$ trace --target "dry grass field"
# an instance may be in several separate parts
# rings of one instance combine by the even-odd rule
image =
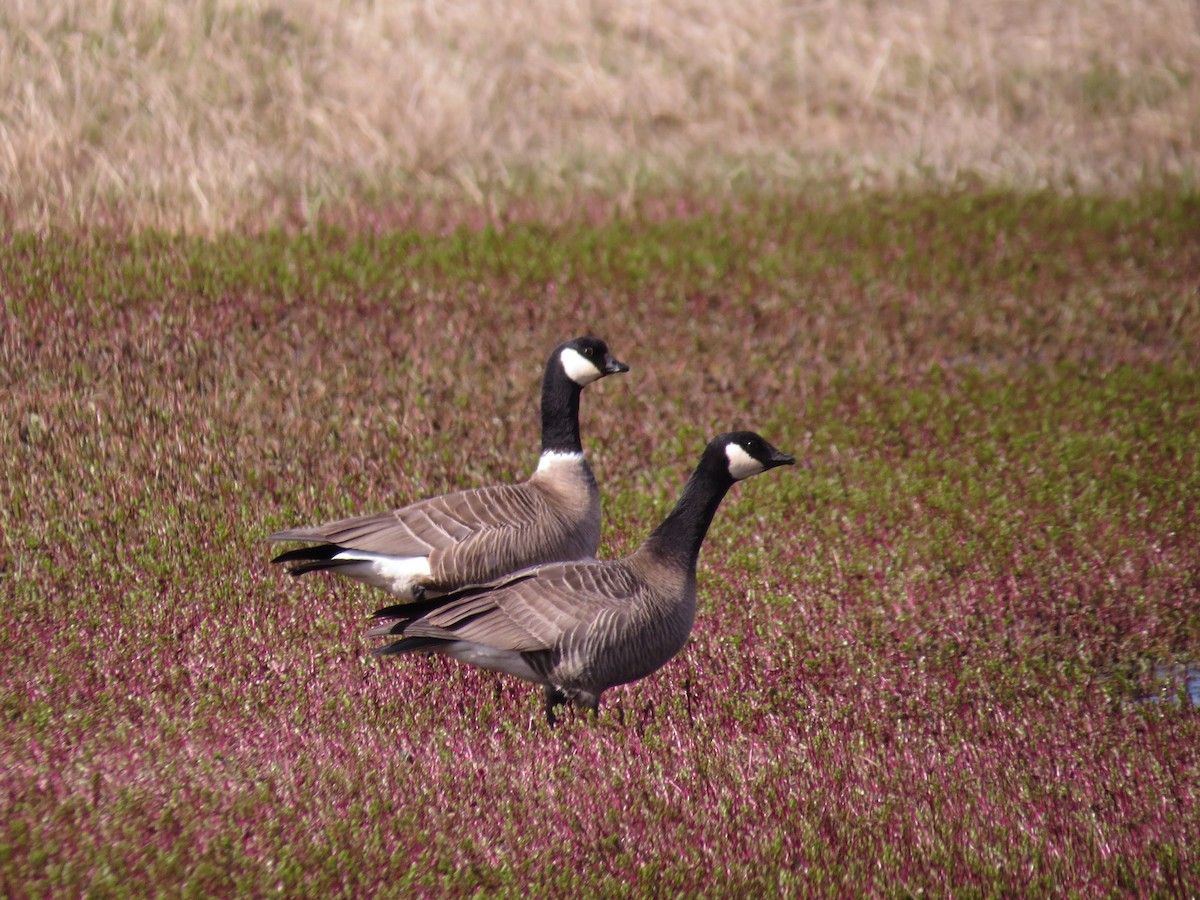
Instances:
[[[394,3],[308,0],[169,2],[162,0],[7,0],[0,16],[0,222],[23,229],[81,225],[150,226],[212,232],[233,225],[301,222],[382,205],[401,209],[432,200],[494,211],[515,199],[544,201],[594,193],[625,204],[655,191],[840,187],[979,183],[1128,193],[1148,184],[1195,184],[1200,152],[1200,8],[1191,0],[1088,0],[949,3],[943,0],[816,2],[675,0],[667,2]]]

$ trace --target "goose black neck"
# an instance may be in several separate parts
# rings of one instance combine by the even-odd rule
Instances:
[[[541,405],[542,427],[542,452],[582,453],[579,425],[579,412],[581,387],[567,377],[558,358],[552,358],[546,369],[543,380]]]
[[[645,548],[659,558],[669,560],[683,568],[694,571],[701,546],[717,509],[733,483],[726,466],[706,454],[687,482],[679,499],[671,512],[646,541]]]

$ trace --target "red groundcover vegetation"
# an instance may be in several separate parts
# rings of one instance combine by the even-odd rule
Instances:
[[[388,229],[224,237],[8,236],[0,245],[4,316],[0,340],[0,710],[0,886],[6,895],[372,895],[393,893],[814,894],[1190,894],[1200,882],[1200,718],[1194,704],[1200,644],[1200,239],[1194,198],[1114,202],[1039,196],[955,195],[856,200],[836,208],[775,199],[695,215],[429,234]],[[365,629],[384,595],[322,575],[293,581],[270,565],[265,535],[297,522],[379,510],[442,491],[521,478],[536,464],[539,373],[550,346],[591,330],[632,370],[587,389],[581,429],[604,496],[603,557],[628,553],[665,514],[709,436],[738,426],[756,429],[800,463],[738,486],[719,510],[700,558],[700,613],[689,647],[651,679],[609,692],[596,719],[575,713],[550,730],[533,686],[434,658],[373,659]]]

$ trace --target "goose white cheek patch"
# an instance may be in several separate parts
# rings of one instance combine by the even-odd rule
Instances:
[[[568,347],[561,352],[560,359],[565,373],[573,382],[580,386],[586,385],[602,377],[602,372],[596,365],[581,355],[578,351]]]
[[[750,455],[746,450],[736,443],[731,443],[726,446],[726,453],[729,463],[729,474],[735,480],[740,480],[760,473],[765,470],[763,464]]]

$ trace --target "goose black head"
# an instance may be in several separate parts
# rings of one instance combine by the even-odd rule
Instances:
[[[608,375],[627,372],[630,367],[612,356],[605,342],[598,338],[587,336],[573,339],[559,346],[555,352],[566,376],[573,382],[581,387]]]
[[[794,464],[796,458],[779,450],[756,433],[748,431],[740,431],[719,435],[711,444],[723,451],[730,478],[737,481],[756,475],[775,467]]]

